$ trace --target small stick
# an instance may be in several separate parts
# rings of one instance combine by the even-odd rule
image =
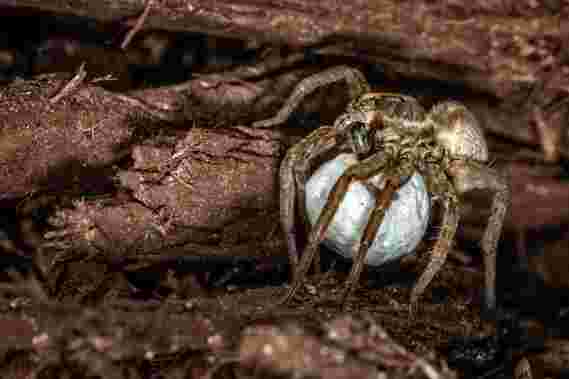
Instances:
[[[138,18],[135,24],[132,29],[128,32],[120,46],[122,50],[125,50],[132,40],[137,33],[141,30],[143,25],[146,20],[154,0],[147,0],[145,7],[142,14]]]
[[[80,86],[84,80],[87,74],[85,67],[85,61],[80,66],[75,75],[72,79],[53,96],[49,100],[50,104],[55,104],[63,98],[68,95]]]

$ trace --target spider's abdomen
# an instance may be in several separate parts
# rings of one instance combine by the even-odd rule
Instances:
[[[421,175],[416,173],[397,191],[397,195],[386,211],[383,221],[372,244],[367,252],[365,260],[366,264],[376,266],[412,253],[424,236],[429,222],[430,212],[430,198],[423,179]],[[333,219],[326,233],[324,244],[344,257],[352,259],[354,249],[358,246],[371,212],[375,206],[375,197],[362,182],[354,182],[350,186]],[[313,226],[327,201],[330,191],[338,179],[347,168],[359,162],[354,154],[340,154],[335,158],[325,163],[314,173],[306,184],[306,211],[310,222]],[[382,183],[381,173],[367,181],[379,188]]]
[[[461,104],[456,102],[449,101],[437,105],[431,110],[428,116],[429,120],[433,125],[435,140],[450,153],[451,158],[464,158],[484,162],[488,161],[488,147],[482,130],[473,114],[465,107]]]

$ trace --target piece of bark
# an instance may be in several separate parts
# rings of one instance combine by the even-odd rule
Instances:
[[[420,1],[405,3],[387,0],[377,4],[353,2],[340,5],[334,2],[305,3],[291,0],[275,4],[269,1],[219,1],[215,3],[187,0],[178,2],[154,2],[142,28],[177,31],[197,31],[213,35],[246,40],[252,48],[264,42],[292,45],[303,52],[354,59],[360,62],[373,63],[389,77],[396,79],[435,79],[442,82],[461,85],[468,89],[492,95],[490,99],[472,102],[472,107],[488,131],[520,142],[542,146],[547,160],[555,161],[560,156],[569,157],[569,137],[567,96],[569,92],[569,59],[566,54],[569,26],[564,17],[568,11],[567,5],[555,2],[539,4],[531,1],[515,2],[454,2],[442,4]],[[62,5],[54,1],[21,0],[17,1],[0,0],[0,5],[32,8],[90,17],[105,22],[128,18],[131,25],[145,9],[146,1],[101,3],[94,1]],[[242,72],[237,75],[222,75],[218,83],[211,81],[200,89],[194,84],[193,91],[205,90],[216,95],[239,87],[237,97],[261,99],[260,103],[247,100],[247,104],[261,108],[268,99],[258,96],[258,88],[235,85],[235,79],[246,80]],[[252,70],[255,76],[270,75],[270,70]]]
[[[15,82],[1,89],[0,128],[0,199],[18,198],[41,189],[48,190],[60,190],[78,184],[84,192],[101,192],[108,188],[109,183],[100,180],[104,173],[104,168],[121,157],[121,150],[129,144],[134,132],[148,121],[140,113],[101,88],[92,86],[83,86],[54,104],[48,100],[62,89],[68,82],[69,76],[45,75],[35,80]]]
[[[282,74],[274,80],[267,80],[255,83],[228,79],[214,75],[201,77],[178,86],[174,86],[134,91],[126,95],[111,92],[87,82],[82,84],[54,104],[49,100],[68,84],[71,76],[56,74],[43,75],[32,80],[16,81],[0,89],[0,192],[0,200],[21,198],[32,193],[66,191],[96,193],[109,192],[114,186],[108,179],[112,174],[111,165],[129,155],[133,144],[149,139],[160,130],[166,135],[180,135],[179,127],[187,129],[193,125],[214,126],[231,124],[237,119],[246,119],[273,107],[291,88],[298,80],[299,72]]]
[[[280,237],[277,198],[278,190],[277,175],[280,159],[284,150],[280,132],[236,127],[229,129],[209,129],[193,128],[173,147],[144,145],[133,148],[133,168],[119,172],[116,177],[120,187],[131,192],[132,200],[114,201],[96,200],[76,202],[74,208],[61,209],[50,219],[54,228],[45,235],[50,242],[44,246],[46,253],[53,257],[51,265],[56,266],[62,262],[100,255],[101,259],[154,263],[174,262],[179,257],[191,255],[212,256],[216,255],[257,257],[283,255],[286,250]]]

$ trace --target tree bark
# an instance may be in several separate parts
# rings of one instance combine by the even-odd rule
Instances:
[[[193,128],[185,107],[173,107],[166,113],[151,100],[160,98],[160,105],[179,103],[187,94],[168,87],[134,92],[130,95],[115,94],[88,83],[80,83],[63,95],[70,82],[68,76],[44,75],[35,80],[16,82],[0,90],[3,101],[0,107],[0,200],[17,201],[24,241],[28,247],[46,247],[43,238],[34,234],[30,215],[38,208],[59,208],[50,221],[53,227],[48,235],[49,245],[43,252],[54,251],[54,262],[82,257],[86,254],[127,258],[148,257],[145,261],[153,261],[163,248],[173,247],[172,253],[163,254],[165,260],[177,255],[235,255],[264,256],[284,252],[278,241],[277,174],[280,159],[290,142],[278,131],[235,126],[231,128]],[[250,111],[249,106],[254,97],[236,97],[227,87],[217,122],[230,118],[231,110],[242,115]],[[206,102],[212,93],[200,87],[208,78],[200,78],[192,93]],[[273,87],[259,85],[259,95],[269,90],[274,96],[280,92]]]
[[[393,0],[338,2],[334,0],[317,1],[289,1],[224,0],[213,2],[205,0],[154,1],[143,28],[198,32],[265,43],[279,43],[299,47],[313,47],[328,54],[357,55],[359,59],[382,64],[394,72],[463,83],[472,88],[491,93],[503,98],[527,89],[542,80],[544,73],[556,68],[564,68],[551,87],[566,93],[568,89],[568,60],[566,52],[569,23],[565,20],[569,7],[562,2],[549,2],[545,5],[527,1],[483,1],[435,3],[421,0],[402,2]],[[27,7],[88,17],[109,22],[140,15],[146,5],[144,0],[89,1],[63,3],[54,0],[1,0],[0,5]]]
[[[334,57],[352,58],[360,62],[374,64],[392,78],[427,79],[462,86],[467,90],[484,93],[486,98],[478,115],[487,129],[522,143],[539,144],[549,151],[546,158],[554,162],[560,155],[569,156],[569,129],[567,125],[567,96],[569,92],[569,58],[567,54],[569,37],[569,6],[563,2],[504,1],[436,2],[421,0],[403,2],[394,0],[338,2],[334,0],[314,1],[222,0],[213,2],[204,0],[163,1],[153,0],[149,14],[144,20],[143,29],[202,32],[210,35],[243,39],[255,46],[265,43],[285,45],[307,52]],[[92,18],[105,22],[124,21],[132,26],[147,4],[144,0],[87,1],[62,3],[54,0],[0,0],[0,5],[31,8]],[[489,108],[496,114],[489,117],[485,110]],[[538,133],[537,126],[546,131]]]

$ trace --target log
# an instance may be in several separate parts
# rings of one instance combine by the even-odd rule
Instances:
[[[92,254],[102,257],[114,257],[152,262],[172,260],[184,255],[261,256],[285,253],[278,233],[277,174],[280,160],[291,140],[278,130],[258,130],[241,126],[209,128],[195,127],[199,115],[180,102],[185,99],[188,85],[204,113],[212,112],[206,105],[211,97],[221,100],[214,122],[221,124],[237,114],[242,116],[257,108],[249,106],[255,97],[234,96],[249,88],[242,84],[222,84],[225,96],[214,96],[220,88],[209,85],[217,79],[202,78],[186,84],[183,88],[169,87],[137,91],[127,95],[113,93],[88,82],[72,84],[75,77],[53,74],[26,81],[18,81],[0,90],[3,101],[0,107],[0,200],[17,204],[25,246],[43,249],[43,253],[52,257],[51,264]],[[52,215],[46,241],[34,231],[33,212],[42,209],[60,209]],[[276,99],[287,86],[277,89],[271,82],[254,88],[261,94],[271,93],[270,99]],[[262,107],[271,105],[271,101],[257,102]],[[10,251],[18,250],[10,243]]]
[[[0,162],[0,200],[18,199],[33,193],[70,191],[88,193],[104,193],[114,186],[108,180],[110,166],[130,155],[133,144],[153,139],[153,134],[161,130],[173,139],[185,135],[184,131],[195,125],[206,126],[231,126],[236,119],[244,120],[273,107],[289,92],[298,79],[298,72],[282,74],[279,78],[252,83],[226,79],[217,75],[204,77],[176,86],[140,90],[125,94],[108,91],[87,80],[68,90],[64,90],[72,81],[71,75],[53,74],[42,75],[32,80],[21,80],[0,88]]]
[[[283,150],[282,134],[276,131],[236,127],[211,129],[193,128],[180,140],[150,140],[132,147],[132,165],[127,165],[113,177],[119,191],[113,195],[76,199],[71,206],[59,206],[49,219],[50,226],[42,241],[37,244],[36,263],[47,279],[49,292],[65,293],[58,285],[71,281],[73,289],[81,288],[78,294],[95,293],[101,284],[81,273],[79,266],[87,267],[87,272],[104,270],[137,271],[151,268],[157,272],[167,272],[168,268],[194,270],[205,267],[221,266],[238,265],[240,261],[267,260],[273,265],[287,262],[286,248],[279,229],[278,192],[277,173]]]
[[[568,6],[560,2],[503,1],[499,2],[480,1],[435,3],[421,0],[402,3],[396,0],[341,2],[330,0],[311,2],[292,0],[282,1],[224,0],[213,2],[205,0],[186,0],[173,2],[154,1],[142,28],[178,31],[189,31],[266,43],[277,43],[300,47],[316,47],[319,51],[331,54],[356,55],[365,61],[383,64],[395,72],[435,78],[455,82],[505,98],[539,83],[549,69],[561,69],[560,77],[551,84],[553,88],[567,93],[569,68],[565,51],[569,29],[567,20]],[[0,0],[1,6],[26,7],[92,18],[106,22],[121,20],[141,15],[147,3],[143,0],[90,1],[65,3],[54,0]]]
[[[80,88],[72,95],[56,102],[51,101],[68,82],[71,75],[45,75],[34,80],[17,82],[0,89],[1,102],[0,110],[0,199],[20,198],[40,190],[47,191],[57,191],[78,184],[84,192],[103,192],[108,190],[109,182],[99,180],[104,174],[104,169],[124,155],[125,149],[120,146],[127,147],[135,131],[148,122],[139,111],[137,120],[134,113],[134,108],[99,87],[91,86]]]
[[[134,27],[148,4],[150,8],[140,30],[150,29],[199,32],[214,36],[244,39],[253,47],[268,43],[288,46],[300,51],[331,57],[348,58],[375,65],[389,77],[396,79],[427,79],[461,86],[466,90],[484,94],[486,98],[478,115],[489,130],[519,142],[542,146],[550,162],[569,155],[569,132],[566,100],[569,90],[569,59],[567,55],[569,36],[568,6],[563,2],[506,1],[434,2],[423,0],[408,1],[384,0],[370,3],[361,1],[339,3],[333,0],[310,2],[294,0],[281,1],[227,0],[212,2],[204,0],[164,1],[91,1],[64,3],[53,0],[0,0],[0,6],[23,7],[91,18],[103,22],[123,21]],[[494,115],[489,116],[483,111],[489,107]]]
[[[88,255],[99,255],[124,260],[157,262],[173,261],[184,255],[221,256],[252,256],[283,255],[284,251],[278,230],[277,173],[283,147],[279,132],[238,127],[230,129],[211,129],[193,128],[173,146],[166,146],[162,140],[158,147],[150,142],[133,147],[132,158],[134,162],[131,168],[118,171],[116,175],[117,186],[130,194],[120,202],[96,199],[75,202],[74,207],[61,209],[49,220],[54,228],[46,236],[51,242],[45,246],[55,247],[52,265]]]

